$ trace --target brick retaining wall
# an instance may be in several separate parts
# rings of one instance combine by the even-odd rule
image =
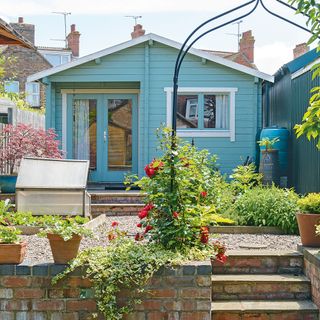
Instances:
[[[0,265],[0,312],[2,320],[77,320],[92,319],[92,315],[96,310],[96,304],[90,281],[82,278],[80,272],[73,273],[71,276],[54,286],[51,285],[51,278],[65,268],[61,265],[47,264],[34,266],[22,265]],[[191,263],[173,269],[163,268],[152,278],[147,288],[148,292],[143,293],[142,305],[137,305],[135,314],[125,318],[133,320],[211,320],[211,266],[209,261],[203,263]],[[125,297],[126,293],[122,292],[121,297]]]
[[[312,299],[313,301],[318,307],[320,310],[320,248],[315,249],[311,248],[299,247],[299,251],[301,251],[304,255],[304,272],[306,276],[310,279],[311,283]]]

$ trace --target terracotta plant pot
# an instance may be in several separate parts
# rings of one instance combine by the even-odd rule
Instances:
[[[315,224],[316,225],[320,223],[320,214],[301,213],[297,213],[296,216],[298,223],[299,231],[301,239],[302,244],[303,246],[316,247],[320,247],[320,236],[317,236],[315,232],[316,230]]]
[[[47,234],[47,238],[49,239],[51,249],[53,257],[55,263],[60,264],[67,264],[70,260],[74,259],[77,255],[82,237],[78,235],[73,235],[73,236],[70,240],[66,241],[62,240],[64,239],[58,235],[52,234]]]
[[[27,243],[25,242],[20,242],[22,243],[12,244],[8,244],[0,243],[0,264],[18,264],[22,263],[26,254],[26,247]]]

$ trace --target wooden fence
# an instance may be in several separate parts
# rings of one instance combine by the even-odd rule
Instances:
[[[39,129],[45,129],[45,116],[42,114],[35,112],[24,110],[16,109],[16,117],[14,122],[12,123],[15,124],[21,123],[30,125],[34,128]]]

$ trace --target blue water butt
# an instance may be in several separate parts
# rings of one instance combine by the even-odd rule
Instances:
[[[273,148],[279,150],[279,173],[280,177],[284,177],[288,176],[288,157],[289,141],[290,133],[286,128],[272,127],[268,127],[261,130],[260,139],[261,140],[264,138],[268,138],[271,140],[277,137],[280,138],[278,142],[274,144]],[[265,147],[260,147],[260,150],[265,150]],[[261,157],[261,152],[260,155]]]

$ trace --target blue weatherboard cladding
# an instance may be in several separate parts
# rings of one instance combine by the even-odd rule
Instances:
[[[96,61],[92,61],[49,76],[47,80],[51,83],[47,88],[48,99],[47,112],[47,127],[54,127],[61,139],[62,125],[62,102],[61,89],[100,89],[104,88],[111,89],[140,89],[138,106],[139,118],[139,175],[143,174],[144,165],[157,155],[157,141],[155,133],[160,124],[166,122],[166,94],[163,88],[172,86],[173,69],[178,50],[154,41],[149,41],[103,57]],[[182,66],[179,84],[182,87],[234,87],[238,88],[236,95],[236,141],[231,143],[230,138],[195,138],[195,145],[200,148],[206,148],[213,154],[217,154],[222,172],[230,174],[235,167],[243,162],[247,156],[256,157],[256,138],[262,122],[261,103],[261,81],[253,76],[241,72],[203,59],[194,55],[188,54]]]
[[[306,137],[296,138],[293,128],[296,123],[301,123],[301,120],[308,106],[308,102],[311,96],[310,90],[315,86],[320,86],[319,78],[312,80],[312,71],[308,71],[293,79],[291,77],[293,73],[305,67],[320,57],[320,53],[315,49],[284,65],[275,75],[275,81],[273,85],[267,84],[264,88],[264,101],[265,126],[272,126],[285,127],[290,131],[288,164],[289,170],[288,182],[290,187],[294,187],[296,191],[303,194],[310,192],[320,192],[320,152],[317,150],[315,141],[308,141]]]

